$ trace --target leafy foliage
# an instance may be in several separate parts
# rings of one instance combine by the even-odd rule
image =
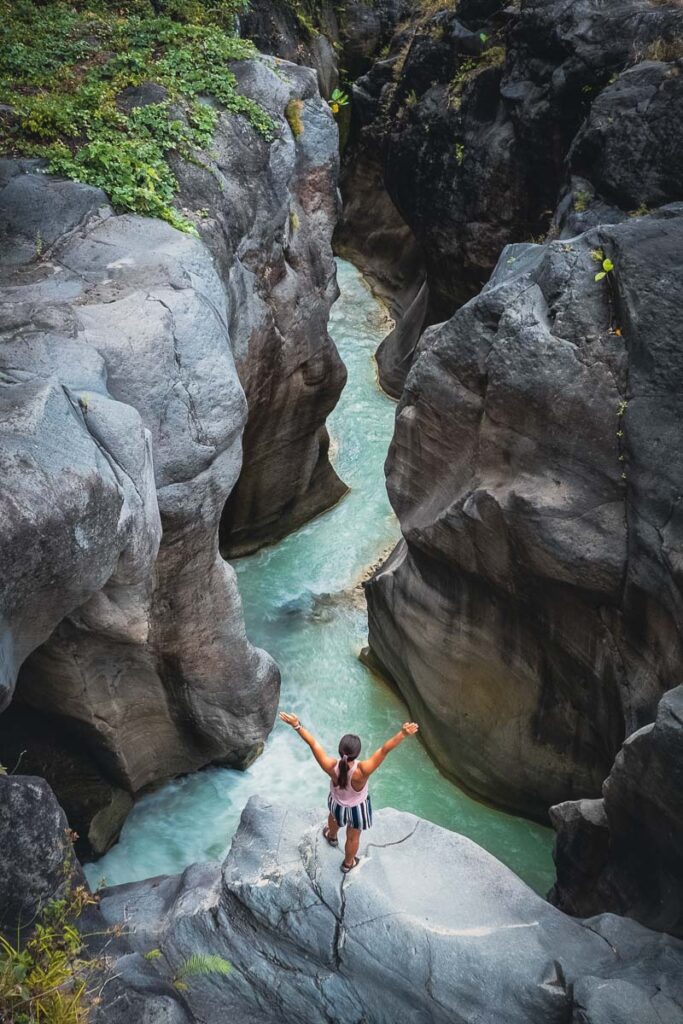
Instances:
[[[0,1019],[6,1024],[86,1024],[91,1006],[98,1000],[96,978],[102,965],[100,961],[89,957],[84,950],[82,937],[75,923],[86,907],[96,901],[84,887],[78,886],[71,891],[69,898],[51,900],[43,909],[27,941],[23,945],[18,939],[16,945],[0,935]]]
[[[254,45],[233,35],[234,15],[244,8],[246,0],[156,0],[157,16],[147,0],[111,3],[94,0],[47,0],[0,0],[0,101],[10,109],[0,117],[0,152],[46,158],[49,170],[105,189],[115,205],[146,215],[161,217],[180,229],[195,230],[172,205],[178,185],[166,158],[174,151],[191,160],[195,151],[210,147],[218,113],[199,97],[212,96],[226,111],[243,116],[266,138],[274,137],[274,122],[254,101],[239,94],[230,62],[255,56]],[[162,101],[127,111],[118,99],[123,89],[153,82],[162,87]]]
[[[597,282],[606,278],[608,274],[614,270],[614,264],[610,259],[606,257],[603,251],[600,249],[591,251],[591,258],[600,264],[601,268],[594,276],[594,280]]]
[[[231,970],[231,964],[219,955],[203,954],[195,954],[187,959],[176,972],[173,983],[178,990],[188,989],[188,978],[200,976],[207,976],[212,974],[227,975]]]
[[[341,108],[347,106],[349,102],[349,98],[348,94],[339,88],[335,88],[332,93],[328,102],[332,111],[335,116],[339,113]]]

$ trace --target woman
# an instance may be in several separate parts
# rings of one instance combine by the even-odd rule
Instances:
[[[331,846],[338,847],[338,830],[346,826],[345,858],[341,866],[342,873],[348,873],[360,863],[357,855],[361,832],[372,826],[372,812],[368,786],[369,778],[383,762],[389,752],[399,745],[407,736],[414,735],[418,730],[418,725],[413,722],[405,723],[400,731],[391,738],[369,758],[362,761],[357,760],[361,749],[361,739],[352,733],[344,735],[339,744],[339,759],[335,759],[327,754],[311,733],[304,729],[297,716],[286,712],[280,712],[279,718],[293,728],[310,748],[317,762],[331,780],[328,801],[329,814],[327,824],[323,830],[323,836]]]

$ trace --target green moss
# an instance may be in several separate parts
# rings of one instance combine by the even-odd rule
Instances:
[[[295,138],[299,137],[304,131],[304,126],[302,118],[302,113],[304,105],[300,99],[293,99],[288,102],[285,111],[285,116],[288,123]]]
[[[235,76],[228,68],[229,62],[255,56],[254,45],[235,36],[231,28],[235,13],[244,7],[244,0],[223,0],[210,5],[202,0],[158,0],[162,13],[155,16],[147,0],[115,3],[55,0],[42,4],[32,0],[0,0],[0,100],[13,111],[0,122],[0,153],[44,157],[50,171],[105,189],[115,206],[161,218],[182,229],[194,230],[172,205],[178,185],[166,158],[174,151],[190,159],[196,151],[210,147],[218,113],[200,100],[200,96],[213,96],[226,111],[242,115],[266,138],[274,137],[275,123],[255,102],[239,94]],[[117,104],[117,96],[124,88],[151,82],[164,86],[168,100],[124,113]],[[180,115],[171,116],[171,105]]]
[[[582,190],[575,193],[573,201],[573,208],[577,213],[581,213],[585,212],[592,198],[591,193]]]

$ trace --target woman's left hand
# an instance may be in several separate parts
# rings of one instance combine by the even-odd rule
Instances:
[[[290,713],[284,712],[280,712],[279,717],[282,721],[291,726],[295,729],[300,726],[300,722],[298,716]]]

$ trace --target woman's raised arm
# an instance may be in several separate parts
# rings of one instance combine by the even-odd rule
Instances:
[[[389,753],[399,745],[407,736],[414,735],[418,730],[419,726],[413,722],[408,722],[403,724],[402,729],[387,741],[369,758],[360,762],[359,766],[364,776],[369,777],[381,764]]]
[[[327,754],[321,745],[309,731],[302,726],[297,716],[286,712],[280,712],[279,716],[281,720],[292,727],[301,737],[310,748],[317,762],[325,773],[330,775],[336,764],[336,760]]]

